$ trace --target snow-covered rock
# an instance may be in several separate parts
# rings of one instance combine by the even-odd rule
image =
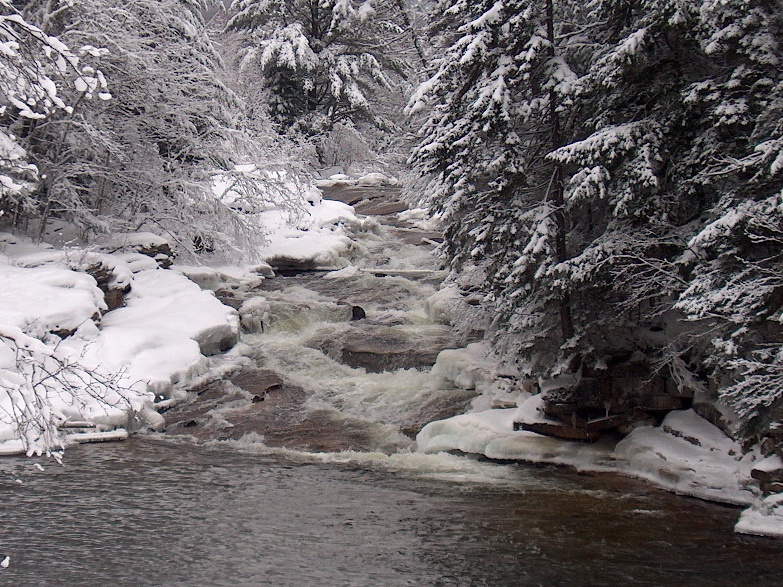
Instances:
[[[250,333],[263,333],[269,324],[271,308],[270,304],[264,297],[258,296],[244,301],[239,310],[240,321],[243,331]]]
[[[735,532],[745,534],[783,538],[783,494],[777,493],[761,499],[742,512],[735,526]]]
[[[432,370],[433,374],[442,377],[451,382],[456,386],[466,390],[475,389],[483,384],[488,384],[494,379],[493,372],[498,363],[486,359],[487,347],[485,343],[473,343],[466,348],[442,350],[439,354]]]
[[[202,290],[199,286],[183,276],[171,271],[153,270],[140,272],[134,276],[133,288],[128,298],[126,307],[115,310],[104,318],[104,327],[145,328],[165,331],[182,335],[197,342],[203,354],[210,355],[224,351],[236,344],[239,334],[239,318],[236,311],[222,304],[211,292]]]
[[[758,456],[753,453],[745,454],[740,444],[727,437],[723,432],[690,410],[670,412],[660,427],[640,427],[618,443],[614,453],[626,463],[625,468],[636,476],[651,481],[655,484],[680,494],[729,503],[742,504],[752,503],[755,497],[752,487],[751,471]]]
[[[96,239],[95,244],[105,251],[110,252],[136,252],[155,259],[161,268],[168,268],[173,261],[174,254],[171,245],[165,238],[150,232],[134,232],[132,233],[114,233]]]
[[[101,290],[97,286],[95,279],[88,275],[55,265],[30,268],[23,268],[0,264],[0,323],[17,327],[27,334],[42,339],[50,332],[73,332],[83,323],[99,317],[106,307]]]
[[[374,219],[357,217],[352,207],[338,201],[324,200],[307,208],[297,219],[291,219],[284,211],[276,209],[261,213],[261,221],[269,232],[268,243],[258,251],[272,267],[310,269],[338,269],[348,266],[351,258],[355,255],[357,245],[350,237],[351,233],[377,230],[378,224]]]
[[[514,422],[517,415],[517,408],[496,409],[461,415],[427,424],[416,437],[417,450],[430,454],[440,452],[457,451],[482,455],[492,459],[505,460],[518,460],[537,463],[544,462],[568,465],[583,469],[608,470],[613,460],[610,446],[605,443],[581,443],[567,442],[533,433],[514,430]]]

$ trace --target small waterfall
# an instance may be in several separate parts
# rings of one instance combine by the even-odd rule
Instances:
[[[380,216],[381,230],[354,235],[363,254],[350,269],[332,273],[312,271],[267,280],[259,289],[233,292],[232,304],[252,300],[252,323],[259,332],[244,336],[243,341],[252,347],[253,366],[242,373],[199,390],[198,399],[167,412],[168,432],[188,434],[201,440],[253,438],[269,446],[309,452],[361,451],[391,454],[413,450],[415,434],[428,422],[462,412],[475,393],[455,388],[429,371],[441,350],[460,346],[449,326],[433,321],[427,314],[424,301],[435,293],[445,273],[437,269],[432,234],[401,223],[393,216]]]

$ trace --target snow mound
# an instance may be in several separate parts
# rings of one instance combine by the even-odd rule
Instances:
[[[662,487],[680,494],[734,504],[750,504],[754,499],[750,472],[757,457],[754,453],[744,454],[741,445],[727,437],[722,431],[697,415],[692,409],[669,413],[660,427],[642,427],[635,430],[616,445],[615,454],[625,462],[627,470]]]
[[[747,509],[742,512],[739,519],[734,528],[736,532],[744,534],[783,538],[783,494],[773,494],[755,503],[752,507]]]
[[[212,355],[228,349],[238,341],[239,319],[236,311],[224,305],[209,291],[205,291],[187,278],[172,271],[160,270],[142,271],[134,276],[133,288],[127,299],[126,306],[106,315],[103,322],[104,328],[148,329],[168,332],[183,336],[197,342],[203,354]]]
[[[99,317],[106,308],[102,292],[98,289],[95,279],[88,275],[57,266],[22,268],[5,265],[0,265],[0,323],[17,327],[27,334],[44,340],[50,332],[74,331],[83,323]]]
[[[355,213],[353,207],[338,201],[322,200],[304,210],[298,218],[291,219],[283,210],[269,210],[261,214],[261,221],[268,232],[268,244],[260,249],[259,253],[271,266],[300,266],[312,269],[338,269],[348,266],[356,251],[356,244],[349,236],[356,232],[367,232],[377,230],[378,224],[374,219],[360,219]]]

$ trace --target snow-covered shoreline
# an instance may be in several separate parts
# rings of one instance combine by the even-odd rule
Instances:
[[[73,442],[123,439],[128,431],[164,429],[165,421],[159,411],[185,395],[185,389],[202,379],[211,377],[241,360],[241,348],[229,356],[220,354],[238,344],[243,322],[254,318],[255,308],[233,309],[217,299],[214,290],[239,285],[252,288],[274,273],[267,262],[243,266],[214,266],[172,265],[173,257],[168,241],[152,233],[118,234],[90,244],[58,247],[6,232],[0,232],[0,379],[5,392],[0,397],[0,454],[42,454]],[[267,231],[267,245],[257,253],[269,260],[282,255],[301,263],[333,268],[347,266],[355,245],[351,231],[373,230],[377,225],[372,219],[360,219],[348,204],[323,200],[314,187],[296,218],[290,218],[290,211],[273,207],[261,213],[258,223]]]
[[[472,345],[466,349],[443,351],[434,370],[459,386],[475,388],[480,394],[473,403],[476,411],[429,423],[417,436],[418,450],[426,453],[457,452],[481,455],[491,459],[564,465],[585,471],[616,473],[644,480],[658,487],[678,494],[711,501],[747,507],[736,525],[736,532],[783,538],[783,502],[778,495],[763,497],[750,471],[766,462],[757,446],[748,451],[690,409],[670,412],[659,427],[645,426],[636,429],[620,441],[603,440],[596,443],[561,440],[514,428],[515,421],[545,416],[537,409],[541,397],[517,390],[518,408],[487,408],[493,399],[508,403],[509,390],[492,389],[493,370],[501,367],[484,356],[481,345]]]

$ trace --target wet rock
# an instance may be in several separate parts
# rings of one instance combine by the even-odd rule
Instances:
[[[601,436],[600,432],[578,428],[563,423],[551,422],[518,422],[514,424],[514,429],[528,431],[543,435],[569,440],[586,441],[597,441]]]
[[[367,317],[364,309],[359,306],[354,305],[351,307],[352,315],[351,320],[354,321],[361,320]]]
[[[355,205],[356,211],[361,214],[375,216],[389,215],[398,213],[408,209],[408,205],[405,203],[397,200],[383,201],[372,200],[368,202],[364,201],[360,202]]]
[[[281,389],[284,383],[280,375],[271,370],[261,369],[254,369],[244,371],[230,379],[231,383],[244,390],[257,396],[263,397],[267,392]]]
[[[554,387],[545,394],[543,410],[546,415],[573,427],[590,431],[609,430],[631,430],[639,423],[649,422],[651,415],[690,408],[692,399],[687,391],[683,393],[668,379],[655,373],[645,356],[640,353],[633,353],[629,358],[603,364],[600,368],[583,366],[581,377],[575,376],[573,382]]]
[[[353,368],[363,368],[370,372],[379,372],[410,368],[428,368],[434,365],[440,351],[458,346],[445,328],[426,332],[366,323],[363,321],[345,331],[338,334],[328,329],[314,336],[307,344],[310,348],[316,348],[333,358]]]
[[[283,256],[276,257],[269,257],[267,261],[277,275],[288,277],[297,275],[303,273],[318,271],[324,271],[324,269],[319,267],[312,259],[301,259]],[[327,272],[333,269],[326,269]]]

